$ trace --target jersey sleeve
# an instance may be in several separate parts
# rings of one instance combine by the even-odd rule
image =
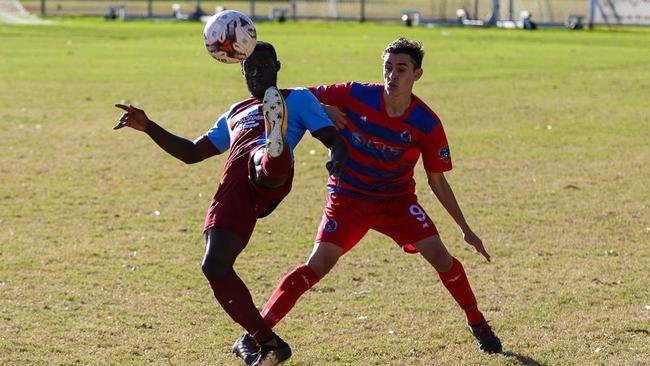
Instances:
[[[230,146],[230,129],[228,125],[227,119],[228,113],[223,113],[217,120],[214,125],[205,135],[216,149],[221,153],[227,151]]]
[[[312,93],[317,98],[320,103],[337,106],[344,104],[344,100],[349,94],[351,86],[351,82],[346,83],[342,83],[329,85],[313,86],[308,88]]]
[[[452,166],[450,151],[442,123],[438,122],[434,128],[420,141],[420,148],[422,153],[424,169],[429,172],[439,173],[451,170]]]
[[[300,106],[300,117],[306,129],[312,133],[324,127],[333,126],[333,124],[325,112],[320,103],[312,93],[304,89],[298,89],[298,103],[296,104]]]

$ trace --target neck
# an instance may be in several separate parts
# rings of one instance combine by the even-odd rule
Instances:
[[[411,93],[397,94],[389,94],[384,91],[384,103],[387,114],[391,117],[398,117],[404,114],[410,105],[411,103]]]

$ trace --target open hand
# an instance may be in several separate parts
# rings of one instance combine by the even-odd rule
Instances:
[[[486,250],[483,244],[481,239],[470,229],[466,229],[463,233],[464,240],[470,245],[474,247],[479,253],[485,257],[489,263],[491,258],[489,254]]]
[[[125,111],[119,119],[117,124],[112,128],[115,130],[120,129],[126,126],[133,128],[140,131],[144,131],[148,126],[150,121],[144,111],[131,105],[115,104],[115,107],[119,108]]]

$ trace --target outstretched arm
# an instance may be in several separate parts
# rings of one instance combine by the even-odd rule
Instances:
[[[194,142],[187,139],[173,134],[149,119],[144,111],[131,105],[116,104],[115,107],[125,110],[118,122],[112,129],[120,129],[126,126],[145,133],[160,147],[165,151],[176,158],[188,164],[199,162],[211,156],[219,154],[219,152],[207,138],[199,137]]]
[[[330,161],[325,165],[332,176],[333,174],[338,181],[347,161],[348,155],[346,146],[334,127],[323,127],[311,134],[324,144],[330,151]]]
[[[463,234],[464,239],[468,244],[472,246],[490,262],[490,256],[484,247],[482,241],[471,229],[467,223],[456,199],[452,189],[445,177],[443,173],[427,172],[428,184],[436,196],[443,206],[460,228]]]

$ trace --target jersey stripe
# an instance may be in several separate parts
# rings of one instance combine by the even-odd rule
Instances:
[[[439,120],[434,117],[435,115],[421,107],[420,105],[416,105],[412,112],[410,114],[405,120],[407,122],[412,126],[416,128],[426,135],[428,134],[436,127],[439,122]]]
[[[403,174],[403,169],[399,168],[395,170],[387,170],[374,168],[363,164],[357,161],[350,156],[347,161],[347,166],[353,170],[368,177],[368,179],[372,179],[389,180],[394,179],[399,176]]]
[[[348,129],[340,130],[341,135],[349,142],[348,147],[350,147],[358,153],[363,155],[372,157],[377,160],[388,162],[395,162],[403,155],[404,151],[394,150],[381,150],[371,145],[369,145],[367,141],[362,140],[358,133],[352,132]],[[350,156],[354,156],[354,152],[349,152]]]
[[[381,111],[381,88],[378,93],[377,90],[358,83],[352,83],[350,92],[350,96],[360,101],[364,104],[378,111]]]
[[[362,131],[391,143],[400,145],[405,143],[401,137],[401,131],[396,131],[373,122],[366,115],[364,119],[358,114],[355,113],[348,108],[344,108],[343,111],[354,123],[355,127]]]

